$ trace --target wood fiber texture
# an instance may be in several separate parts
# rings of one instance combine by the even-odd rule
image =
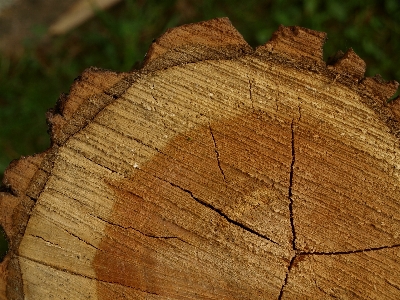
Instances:
[[[153,43],[147,54],[143,68],[131,73],[118,73],[92,68],[87,70],[73,83],[69,95],[62,95],[54,109],[47,114],[53,146],[44,153],[12,163],[4,176],[8,192],[0,193],[0,221],[10,240],[10,251],[0,267],[0,298],[9,299],[342,299],[400,299],[400,151],[399,100],[387,103],[398,87],[397,81],[384,82],[378,77],[364,79],[365,63],[351,49],[341,54],[328,66],[322,59],[322,48],[327,35],[309,29],[281,26],[267,43],[253,50],[225,17],[171,29]]]

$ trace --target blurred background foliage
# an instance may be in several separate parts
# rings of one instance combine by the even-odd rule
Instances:
[[[98,11],[94,18],[63,36],[44,39],[47,28],[32,28],[35,37],[25,41],[23,54],[16,58],[0,55],[0,178],[11,160],[21,156],[41,152],[49,146],[45,113],[50,108],[54,106],[59,95],[63,92],[67,93],[72,81],[86,68],[92,66],[119,71],[129,71],[142,60],[152,41],[168,29],[181,24],[227,16],[252,47],[266,43],[279,25],[297,25],[328,33],[328,40],[324,47],[324,56],[325,60],[339,50],[346,51],[350,46],[367,64],[367,76],[381,74],[384,79],[400,81],[400,0],[382,0],[378,1],[366,0],[331,1],[314,0],[300,1],[277,0],[273,1],[247,0],[206,0],[202,1],[188,0],[145,1],[126,0],[106,11]],[[0,243],[0,255],[5,251],[4,239]]]

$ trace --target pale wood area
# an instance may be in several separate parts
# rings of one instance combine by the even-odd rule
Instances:
[[[173,28],[153,43],[141,70],[131,73],[115,73],[92,68],[85,71],[48,116],[53,145],[46,153],[19,161],[9,168],[4,179],[10,193],[0,193],[0,220],[12,242],[10,253],[2,264],[0,292],[12,299],[353,299],[400,299],[400,150],[399,101],[385,104],[398,88],[398,82],[383,82],[378,78],[364,78],[365,64],[351,49],[329,66],[322,59],[322,48],[326,34],[298,27],[280,27],[268,43],[253,50],[225,18]]]

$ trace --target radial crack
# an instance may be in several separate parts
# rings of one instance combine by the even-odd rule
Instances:
[[[350,254],[367,252],[376,251],[387,249],[395,248],[400,247],[400,244],[396,244],[394,245],[384,246],[371,248],[361,249],[354,250],[350,251],[327,252],[300,252],[297,254],[302,255],[330,255],[328,256],[335,255],[346,255]]]
[[[280,291],[280,293],[278,299],[278,300],[282,299],[284,289],[287,284],[288,280],[289,274],[294,264],[294,262],[296,258],[296,256],[293,256],[289,264],[288,269],[286,273],[285,279]]]
[[[291,154],[292,158],[290,167],[289,186],[288,193],[289,203],[289,207],[290,221],[292,233],[292,248],[296,254],[292,258],[288,267],[283,285],[282,285],[278,299],[282,299],[284,289],[287,284],[289,275],[292,268],[295,260],[297,256],[296,245],[296,234],[293,215],[293,193],[292,189],[293,185],[294,165],[296,160],[295,153],[295,136],[294,123],[294,119],[292,119],[291,126]],[[300,107],[299,108],[299,121],[301,117]]]
[[[279,244],[270,238],[241,223],[232,219],[229,217],[219,209],[204,201],[194,196],[192,192],[177,185],[157,177],[159,179],[164,181],[168,183],[172,186],[177,188],[185,192],[191,196],[195,201],[204,206],[212,210],[228,221],[228,222],[241,228],[246,231],[251,233],[257,236],[267,240],[277,245],[279,245]]]
[[[210,131],[214,145],[214,152],[215,150],[218,166],[223,177],[225,182],[226,182],[226,178],[223,170],[221,164],[220,160],[220,156],[216,142],[213,131],[210,125],[209,127]]]
[[[294,120],[292,120],[291,125],[291,145],[292,159],[290,167],[289,192],[288,190],[289,205],[290,221],[292,232],[293,237],[292,240],[292,249],[296,251],[296,233],[294,224],[293,211],[293,194],[292,190],[293,182],[294,167],[295,161],[295,141],[294,124]]]

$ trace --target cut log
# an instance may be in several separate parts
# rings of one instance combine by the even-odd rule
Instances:
[[[4,182],[10,193],[0,193],[0,222],[10,239],[10,250],[1,266],[1,297],[11,299],[383,299],[400,299],[400,135],[399,101],[386,102],[396,91],[398,82],[384,82],[378,77],[364,79],[365,63],[350,49],[328,65],[321,59],[326,34],[299,27],[279,27],[270,41],[254,50],[247,44],[227,19],[217,19],[171,29],[152,44],[142,69],[131,73],[117,73],[91,68],[72,84],[70,95],[63,95],[48,116],[53,146],[44,153],[12,163],[5,175]]]

